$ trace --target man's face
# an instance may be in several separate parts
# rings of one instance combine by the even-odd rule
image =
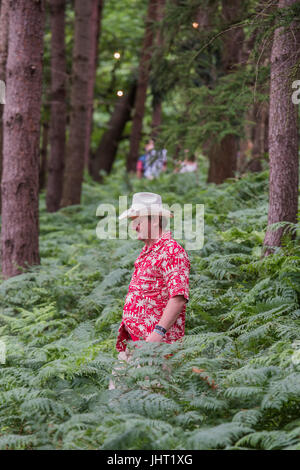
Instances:
[[[137,216],[130,219],[132,220],[131,225],[132,229],[137,231],[137,239],[140,240],[145,240],[154,239],[158,237],[158,230],[159,232],[158,223],[158,217],[152,217],[152,220],[146,216]]]

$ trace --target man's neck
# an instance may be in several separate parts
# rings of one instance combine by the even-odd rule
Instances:
[[[144,240],[146,245],[147,245],[147,248],[149,248],[162,236],[163,232],[164,231],[160,230],[159,233],[158,237],[154,239],[148,239]]]

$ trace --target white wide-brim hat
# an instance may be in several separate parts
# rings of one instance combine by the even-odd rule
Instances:
[[[134,193],[131,207],[125,211],[119,216],[119,220],[132,217],[146,215],[160,215],[171,218],[174,215],[168,210],[163,208],[162,203],[162,199],[160,195],[155,193],[145,192]]]

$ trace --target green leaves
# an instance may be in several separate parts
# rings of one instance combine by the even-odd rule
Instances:
[[[99,240],[93,233],[98,221],[95,215],[98,201],[117,203],[123,176],[117,172],[104,185],[84,182],[83,206],[49,215],[41,209],[43,265],[0,284],[0,334],[7,347],[7,359],[0,369],[0,448],[19,449],[274,449],[298,448],[299,444],[299,364],[293,362],[300,335],[298,269],[298,249],[296,245],[289,247],[288,255],[284,248],[274,255],[260,260],[252,255],[252,250],[260,248],[266,213],[266,174],[249,175],[240,181],[227,182],[218,187],[190,184],[190,189],[184,189],[182,175],[171,174],[149,182],[149,190],[165,195],[170,203],[204,202],[206,220],[203,250],[187,252],[191,261],[190,300],[187,309],[184,341],[156,348],[147,343],[133,353],[136,363],[120,365],[116,358],[115,341],[134,261],[143,246],[133,240]],[[115,390],[107,390],[113,367],[117,373]],[[134,191],[146,189],[133,177],[132,182]]]
[[[195,450],[219,449],[223,449],[235,442],[242,436],[251,432],[251,427],[244,425],[240,423],[225,423],[217,426],[195,431],[189,436],[187,444],[188,449]]]

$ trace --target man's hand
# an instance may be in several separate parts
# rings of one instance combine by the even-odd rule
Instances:
[[[155,331],[154,331],[147,337],[146,342],[162,342],[163,340],[163,336],[162,336]]]
[[[163,327],[168,331],[170,327],[174,324],[183,307],[186,302],[185,296],[181,295],[177,295],[171,298],[170,298],[167,304],[163,314],[159,321],[159,325]],[[154,330],[153,331],[146,340],[148,342],[163,342],[163,336],[162,336]]]

